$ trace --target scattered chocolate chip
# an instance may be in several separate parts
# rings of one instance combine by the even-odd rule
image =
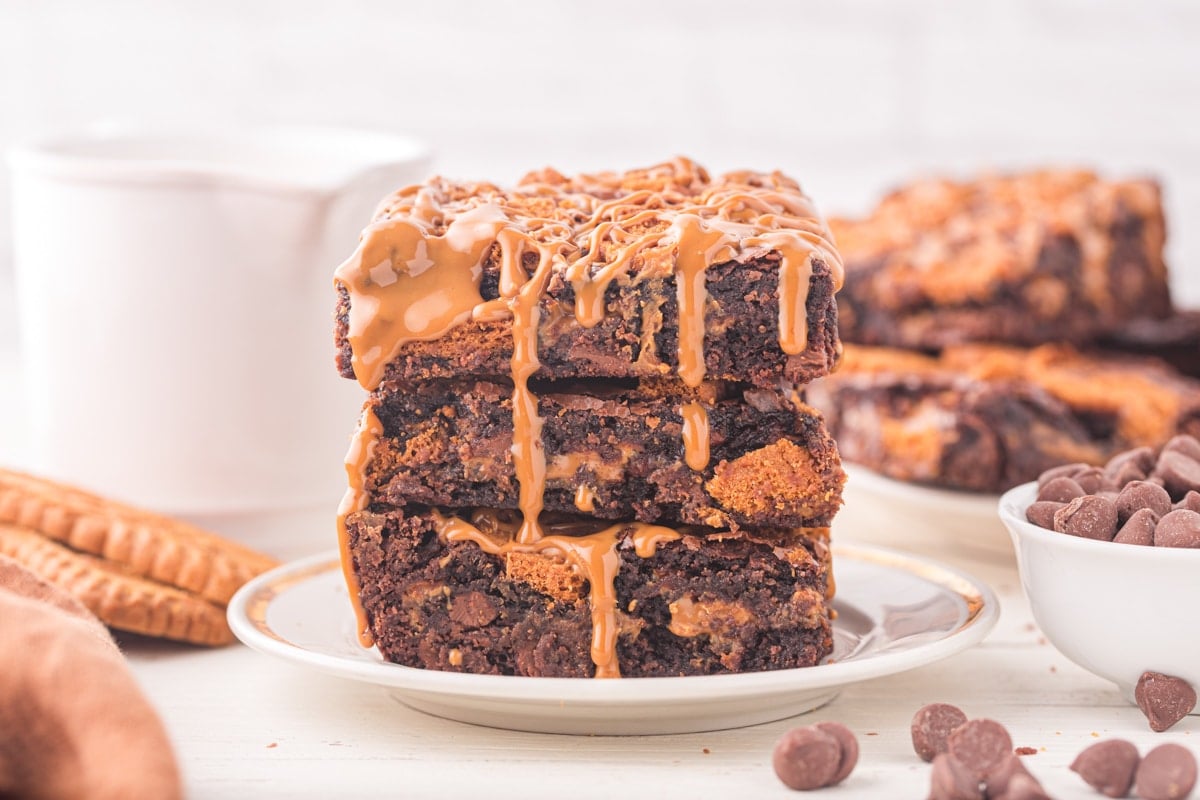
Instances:
[[[1165,451],[1161,454],[1154,474],[1162,480],[1165,488],[1173,498],[1183,498],[1188,491],[1200,489],[1200,461],[1176,450],[1177,451]]]
[[[1047,470],[1039,475],[1038,482],[1039,491],[1046,483],[1059,477],[1071,477],[1087,469],[1090,465],[1080,462],[1058,466]]]
[[[1160,732],[1167,730],[1194,710],[1197,700],[1197,693],[1188,682],[1180,678],[1156,672],[1146,671],[1140,677],[1135,688],[1135,699],[1139,708],[1146,716],[1153,731]]]
[[[1155,484],[1144,481],[1137,481],[1128,484],[1121,490],[1116,501],[1119,523],[1123,524],[1135,511],[1145,508],[1152,510],[1159,518],[1173,510],[1170,496],[1165,489]]]
[[[815,727],[829,735],[836,740],[840,748],[840,757],[836,771],[833,777],[826,785],[835,785],[841,782],[850,775],[857,763],[859,755],[859,746],[853,733],[844,724],[826,721],[815,724]]]
[[[967,722],[967,716],[958,707],[943,703],[933,703],[922,707],[915,714],[912,720],[910,729],[912,742],[916,754],[924,761],[932,761],[937,754],[946,752],[948,738],[953,731]]]
[[[1178,744],[1168,743],[1154,748],[1143,757],[1136,771],[1135,790],[1137,796],[1146,800],[1181,800],[1189,795],[1196,781],[1197,773],[1197,764],[1195,758],[1188,749]]]
[[[980,780],[1001,765],[1004,760],[1012,756],[1013,743],[1009,734],[1002,724],[989,719],[977,719],[968,721],[954,730],[947,739],[947,752],[968,769]]]
[[[1106,477],[1102,469],[1098,467],[1088,467],[1072,476],[1073,480],[1087,493],[1091,494],[1104,489],[1112,488],[1116,488]]]
[[[980,779],[968,768],[948,753],[943,752],[936,755],[933,760],[933,768],[931,772],[931,788],[929,800],[984,800]]]
[[[1193,511],[1200,512],[1200,492],[1193,490],[1188,492],[1182,500],[1173,507],[1176,509],[1185,509]]]
[[[1084,490],[1076,481],[1069,477],[1059,477],[1048,482],[1038,490],[1037,501],[1049,501],[1067,503],[1076,498],[1087,494]]]
[[[1033,503],[1027,508],[1026,513],[1027,520],[1032,523],[1041,527],[1053,530],[1054,524],[1054,514],[1060,509],[1065,507],[1066,503],[1050,501],[1038,501]]]
[[[813,727],[801,727],[789,731],[777,742],[773,754],[773,767],[779,779],[792,790],[812,790],[828,785],[837,773],[841,758],[841,748],[837,740],[826,732]]]
[[[1090,786],[1107,797],[1116,798],[1126,797],[1133,783],[1135,771],[1139,761],[1139,755],[1136,747],[1128,741],[1117,739],[1112,739],[1096,743],[1083,750],[1070,765],[1070,769],[1078,774]]]
[[[1184,548],[1200,548],[1200,513],[1184,509],[1172,511],[1161,518],[1155,527],[1154,546]]]
[[[1195,437],[1185,434],[1181,434],[1174,437],[1164,444],[1161,451],[1162,453],[1171,452],[1179,452],[1195,460],[1200,461],[1200,442]]]
[[[1119,530],[1113,541],[1117,543],[1150,546],[1154,544],[1154,535],[1158,517],[1153,511],[1147,508],[1142,508],[1132,514]]]
[[[1090,539],[1111,541],[1115,535],[1118,521],[1116,505],[1107,499],[1090,495],[1074,499],[1066,506],[1055,513],[1054,522],[1054,530]]]

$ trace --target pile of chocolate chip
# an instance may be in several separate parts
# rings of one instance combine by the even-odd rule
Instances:
[[[932,761],[930,800],[1049,800],[1049,796],[1020,760],[1013,749],[1010,735],[1001,723],[986,719],[969,720],[959,708],[945,703],[935,703],[919,708],[912,721],[911,734],[914,750],[924,761]],[[1142,800],[1180,800],[1189,796],[1197,781],[1197,761],[1189,749],[1177,744],[1159,745],[1140,758],[1134,744],[1116,739],[1093,744],[1078,755],[1071,767],[1086,783],[1107,797],[1127,797],[1132,788]],[[1145,680],[1139,683],[1139,706],[1144,690]]]
[[[969,720],[963,711],[955,706],[943,703],[934,703],[921,708],[915,713],[910,729],[914,750],[923,760],[932,762],[930,800],[1049,800],[1049,796],[1015,753],[1011,737],[1003,725],[991,719]]]
[[[1029,521],[1042,527],[1085,538],[1129,544],[1184,548],[1200,548],[1200,441],[1190,435],[1178,435],[1156,452],[1146,446],[1115,455],[1103,468],[1081,464],[1070,464],[1048,470],[1039,477],[1037,500],[1029,506],[1025,515]]]

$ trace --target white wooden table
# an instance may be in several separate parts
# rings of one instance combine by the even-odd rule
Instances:
[[[844,784],[814,797],[921,798],[927,796],[929,768],[912,753],[908,723],[915,709],[935,700],[960,705],[971,717],[991,717],[1008,725],[1016,745],[1038,749],[1025,763],[1056,798],[1098,798],[1066,767],[1081,749],[1103,737],[1116,736],[1132,739],[1143,750],[1171,740],[1200,749],[1200,717],[1189,717],[1165,734],[1151,733],[1138,709],[1126,704],[1113,686],[1072,665],[1039,635],[1021,591],[1014,566],[945,552],[940,557],[990,583],[1001,599],[1003,616],[983,645],[939,663],[850,687],[826,707],[798,718],[739,730],[658,737],[573,737],[492,730],[433,718],[400,705],[385,689],[326,676],[271,659],[241,646],[201,650],[141,639],[121,640],[134,672],[170,729],[191,797],[299,797],[560,798],[667,797],[796,797],[777,781],[769,764],[773,743],[789,727],[826,719],[842,721],[858,734],[862,752],[858,768]],[[0,348],[0,461],[12,463],[21,455],[19,375],[12,352]],[[334,534],[327,517],[314,515],[255,543],[285,559],[333,548]]]

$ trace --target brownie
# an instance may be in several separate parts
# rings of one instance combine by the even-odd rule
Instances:
[[[342,376],[356,379],[369,392],[346,462],[349,488],[337,515],[342,558],[362,641],[401,665],[492,674],[589,677],[695,675],[816,665],[831,650],[828,526],[838,507],[844,478],[837,450],[820,416],[804,403],[797,385],[829,372],[841,357],[834,292],[842,285],[842,265],[828,230],[795,182],[778,173],[731,173],[714,179],[694,162],[678,159],[646,169],[566,177],[547,169],[509,189],[435,179],[387,199],[335,279],[337,364]]]
[[[838,297],[841,335],[848,342],[934,351],[962,343],[989,341],[1031,346],[1053,341],[1083,344],[1117,331],[1131,318],[1164,316],[1171,307],[1163,255],[1165,229],[1158,186],[1150,180],[1108,181],[1083,171],[1042,171],[980,178],[971,181],[921,180],[887,195],[865,219],[831,219],[830,223],[845,262],[845,287]]]
[[[539,253],[516,241],[526,237],[558,255],[546,260],[536,322],[539,375],[544,378],[649,378],[670,375],[681,369],[681,325],[693,315],[680,312],[679,273],[699,271],[705,292],[694,304],[702,339],[698,346],[706,378],[772,386],[807,382],[831,370],[839,355],[835,293],[842,283],[841,265],[824,224],[795,183],[779,174],[733,173],[713,179],[700,167],[683,160],[647,170],[566,178],[555,173],[536,173],[508,192],[486,184],[457,184],[439,179],[403,190],[384,205],[354,254],[337,272],[336,344],[341,375],[356,378],[355,341],[360,349],[357,380],[372,389],[384,378],[405,381],[467,376],[494,377],[510,375],[514,340],[503,275],[516,272],[515,283],[538,271]],[[779,286],[785,260],[798,285]],[[780,324],[786,317],[799,332],[785,335]],[[454,238],[461,250],[434,247]],[[410,299],[396,300],[411,283]],[[390,315],[377,312],[388,305],[398,306]],[[758,222],[764,212],[772,214],[770,223]],[[406,260],[409,249],[424,255]],[[379,275],[379,263],[392,266]]]
[[[677,522],[711,527],[772,526],[827,526],[838,508],[844,478],[835,444],[815,411],[773,390],[706,385],[697,397],[708,421],[707,463],[698,470],[686,464],[683,405],[690,401],[680,381],[655,389],[589,383],[539,386],[537,393],[546,466],[543,502],[545,511],[575,513],[581,510],[603,519]],[[511,451],[513,437],[512,384],[472,379],[403,385],[386,383],[368,401],[384,428],[367,472],[376,503],[517,509],[518,487]]]
[[[448,542],[439,533],[439,511],[391,506],[385,512],[363,511],[347,517],[350,552],[362,585],[361,597],[376,644],[387,660],[408,666],[477,673],[550,677],[593,677],[597,669],[592,651],[593,627],[592,586],[559,557],[537,553],[490,554],[471,542]],[[681,527],[678,539],[660,543],[653,554],[638,554],[630,525],[620,525],[612,534],[619,563],[611,586],[615,600],[609,629],[615,633],[616,672],[625,677],[701,675],[812,666],[831,652],[827,530],[725,533]],[[564,519],[546,525],[576,535],[608,524]]]
[[[896,479],[969,490],[998,492],[1037,477],[1044,469],[1070,462],[1101,464],[1118,451],[1138,446],[1159,446],[1178,433],[1200,433],[1200,382],[1184,377],[1155,359],[1081,354],[1067,346],[1048,345],[1028,350],[1001,346],[967,345],[946,349],[938,358],[895,349],[848,346],[841,371],[809,387],[808,401],[824,412],[843,457]]]

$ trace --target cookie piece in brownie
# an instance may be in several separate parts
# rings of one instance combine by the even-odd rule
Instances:
[[[897,479],[978,491],[1000,491],[1037,477],[1043,470],[1070,461],[1101,464],[1116,452],[1133,447],[1161,445],[1176,434],[1200,432],[1200,383],[1180,375],[1158,360],[1081,354],[1066,346],[1044,346],[1028,350],[999,346],[967,345],[948,349],[937,358],[894,349],[847,346],[842,371],[809,387],[808,400],[825,414],[843,457]]]
[[[724,533],[683,527],[678,533],[625,523],[611,527],[586,518],[546,520],[547,537],[536,547],[512,549],[517,517],[491,513],[463,514],[413,507],[353,513],[347,519],[351,556],[361,587],[361,599],[376,643],[387,660],[408,666],[477,673],[550,677],[682,676],[813,666],[831,652],[827,530]],[[588,571],[567,554],[573,541],[598,540],[602,553],[592,563],[608,560],[609,568]],[[486,549],[451,532],[469,528],[491,543]],[[608,573],[593,586],[588,576]]]
[[[846,265],[845,286],[839,297],[841,335],[847,342],[932,350],[967,342],[1000,342],[1030,346],[1057,340],[1082,344],[1114,331],[1131,318],[1166,315],[1171,305],[1163,256],[1164,226],[1159,187],[1150,180],[1106,181],[1087,171],[1045,171],[982,177],[972,181],[922,180],[889,194],[866,219],[831,219],[830,224]]]
[[[585,512],[602,519],[673,522],[714,527],[768,526],[781,527],[827,526],[840,505],[844,478],[835,444],[814,410],[775,391],[709,383],[691,391],[677,380],[641,386],[591,382],[542,384],[536,387],[545,460],[544,509],[553,512]],[[383,428],[368,469],[368,485],[375,503],[508,508],[518,507],[519,489],[511,451],[513,440],[512,386],[501,381],[460,380],[401,385],[387,382],[368,400]],[[697,410],[703,421],[701,431],[687,431],[688,414]]]
[[[550,379],[588,377],[624,378],[659,377],[680,372],[685,378],[740,381],[768,387],[806,382],[829,371],[838,358],[836,291],[841,286],[841,264],[825,225],[797,184],[779,173],[732,173],[716,178],[685,158],[651,168],[568,178],[549,170],[529,175],[512,190],[485,184],[460,184],[438,179],[402,190],[385,203],[354,254],[337,272],[336,338],[340,373],[374,389],[384,378],[405,381],[468,376],[509,376],[514,346],[513,308],[532,298],[537,311],[517,327],[534,326],[539,376]]]

